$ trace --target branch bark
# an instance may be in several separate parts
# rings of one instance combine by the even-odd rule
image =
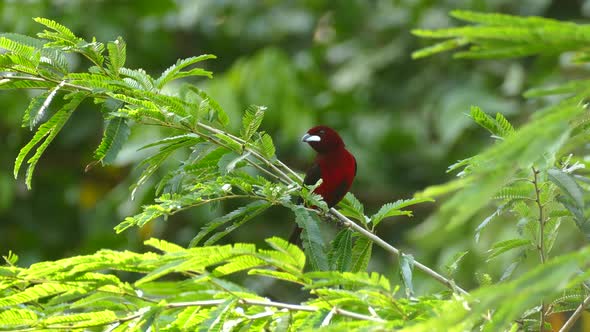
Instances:
[[[575,323],[580,317],[585,309],[590,303],[590,295],[583,300],[583,301],[576,309],[574,312],[560,329],[559,332],[567,332],[571,330]]]

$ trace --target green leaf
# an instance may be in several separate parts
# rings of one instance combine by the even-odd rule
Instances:
[[[164,194],[156,199],[157,204],[153,204],[142,207],[142,212],[134,216],[125,218],[123,221],[113,228],[119,233],[133,226],[142,227],[148,223],[160,217],[171,215],[189,206],[204,202],[201,195],[197,194],[183,196],[179,195]],[[136,189],[135,187],[132,192],[132,197]]]
[[[490,250],[488,250],[488,256],[487,261],[489,261],[503,253],[504,253],[513,249],[522,247],[532,245],[531,241],[527,239],[517,238],[519,239],[512,239],[498,242],[494,244]]]
[[[270,135],[263,133],[260,138],[256,143],[256,144],[258,148],[265,158],[270,159],[271,159],[275,156],[276,150],[272,139]]]
[[[445,52],[451,50],[456,49],[469,44],[469,40],[465,38],[456,38],[447,40],[428,47],[423,48],[419,50],[412,52],[412,59],[418,59],[433,55],[439,53]]]
[[[230,122],[229,116],[227,114],[219,104],[204,91],[194,86],[189,86],[188,89],[196,94],[203,99],[199,108],[203,107],[203,110],[199,109],[199,115],[208,117],[207,121],[213,122],[215,117],[224,128],[228,126]]]
[[[475,230],[475,234],[474,238],[476,243],[479,242],[481,231],[492,221],[494,217],[499,216],[502,212],[505,206],[506,205],[500,205],[502,206],[498,207],[496,211],[489,216],[484,219],[476,228]]]
[[[55,31],[57,33],[51,33],[46,30],[45,33],[39,34],[39,37],[44,38],[60,41],[68,42],[72,45],[75,45],[81,41],[81,39],[75,36],[75,35],[71,30],[64,26],[52,20],[44,18],[38,17],[33,20]]]
[[[413,30],[412,33],[418,36],[426,38],[437,38],[468,41],[472,44],[469,50],[456,53],[455,58],[495,58],[518,57],[536,54],[557,54],[567,51],[576,51],[580,49],[580,45],[590,40],[590,32],[585,25],[576,24],[537,17],[521,17],[498,14],[479,13],[463,11],[455,11],[452,15],[471,22],[481,23],[479,25],[433,30]],[[424,56],[433,54],[437,51],[442,51],[454,48],[452,43],[433,46],[433,50],[418,50],[418,54]]]
[[[498,127],[500,133],[502,137],[506,137],[506,136],[511,134],[515,131],[513,127],[507,119],[500,113],[496,113],[496,117],[495,121]]]
[[[296,222],[303,230],[301,236],[304,249],[307,255],[307,257],[311,265],[314,270],[327,270],[329,266],[327,256],[325,250],[325,245],[317,223],[321,222],[315,213],[310,213],[305,207],[298,205],[291,207],[296,217]]]
[[[508,121],[501,113],[497,113],[495,119],[483,112],[479,107],[475,106],[471,106],[471,110],[470,115],[474,120],[474,121],[494,135],[498,137],[505,137],[513,133],[514,129]]]
[[[400,276],[405,288],[406,295],[408,298],[412,298],[414,294],[413,283],[413,279],[414,257],[411,255],[402,253],[399,260],[400,268]]]
[[[355,242],[353,247],[352,252],[351,272],[357,272],[366,271],[372,254],[372,250],[373,242],[369,239],[365,237],[359,237]]]
[[[78,92],[73,95],[70,101],[63,106],[47,123],[50,125],[46,128],[47,132],[45,140],[38,146],[36,151],[31,158],[27,159],[28,166],[26,174],[26,184],[29,189],[31,188],[32,176],[37,163],[43,153],[59,132],[63,127],[73,112],[78,106],[87,96],[87,92]],[[41,127],[37,132],[41,131]],[[15,171],[16,169],[16,163],[15,165]],[[45,136],[43,133],[42,136]]]
[[[115,82],[122,85],[123,83],[117,81],[113,82],[112,78],[109,77],[101,73],[69,73],[65,76],[70,83],[93,89],[93,90],[102,91],[112,90]]]
[[[212,79],[212,73],[199,68],[187,71],[182,71],[182,69],[199,62],[209,59],[214,59],[217,57],[208,53],[203,55],[197,56],[184,59],[180,59],[173,65],[164,71],[162,74],[155,82],[156,87],[160,89],[166,85],[170,81],[181,78],[191,76],[205,76]]]
[[[554,218],[549,218],[545,221],[545,225],[543,229],[543,233],[545,241],[544,246],[544,250],[547,255],[552,249],[559,232],[561,222],[561,218],[557,217],[552,217]]]
[[[255,251],[254,245],[248,244],[233,244],[235,245],[214,246],[191,248],[185,251],[177,252],[173,252],[163,256],[156,262],[150,263],[151,267],[143,277],[134,283],[135,286],[140,286],[173,273],[192,272],[204,273],[206,269],[224,263],[241,256],[252,256]]]
[[[0,299],[0,307],[12,306],[33,301],[50,296],[53,296],[67,291],[79,289],[81,287],[66,285],[68,284],[50,283],[44,283],[29,287],[24,290]]]
[[[137,167],[145,167],[136,183],[132,187],[132,197],[134,197],[136,190],[148,180],[168,158],[173,153],[179,149],[195,145],[202,141],[200,137],[193,133],[170,137],[160,140],[142,147],[141,149],[145,149],[156,146],[161,146],[158,152],[148,158],[144,159]]]
[[[29,106],[26,112],[24,120],[28,118],[29,126],[31,130],[45,119],[47,114],[47,111],[58,91],[62,88],[66,81],[62,81],[61,83],[54,87],[49,91],[37,97],[43,97],[45,98],[41,104],[37,108],[38,101],[33,100]]]
[[[558,201],[573,215],[575,224],[585,237],[587,241],[590,241],[590,220],[585,217],[584,210],[580,209],[576,204],[572,203],[572,200],[565,197],[558,197]]]
[[[165,253],[171,253],[182,252],[186,250],[186,249],[178,245],[161,239],[151,238],[145,241],[144,240],[144,245],[150,246],[159,250]]]
[[[588,295],[587,291],[582,287],[573,287],[564,291],[563,295],[555,299],[550,305],[553,307],[552,312],[559,312],[574,311],[584,300]]]
[[[239,218],[239,220],[234,222],[223,230],[216,233],[212,237],[205,241],[204,245],[212,245],[221,238],[245,223],[246,222],[255,217],[270,207],[270,203],[262,200],[257,200],[239,208],[221,217],[214,219],[201,228],[199,232],[191,241],[189,247],[197,247],[201,241],[210,234],[215,231],[220,227]]]
[[[223,327],[226,319],[231,313],[231,312],[237,303],[237,299],[230,299],[221,304],[214,309],[209,312],[208,317],[202,324],[200,324],[199,332],[218,332],[223,331]]]
[[[162,309],[160,306],[153,306],[148,308],[147,312],[143,312],[141,316],[140,316],[134,329],[136,331],[145,332],[149,332],[153,331],[153,330],[157,316],[161,313]]]
[[[530,183],[519,182],[514,184],[507,186],[503,188],[494,195],[494,199],[502,199],[510,201],[525,200],[530,200],[534,199],[534,189]]]
[[[38,67],[40,74],[41,72],[44,76],[59,80],[63,79],[64,76],[67,75],[70,69],[70,63],[69,63],[65,53],[60,50],[52,48],[42,48],[41,51],[40,66]]]
[[[0,37],[3,37],[11,40],[17,43],[25,45],[32,47],[36,49],[41,49],[43,48],[45,43],[43,40],[26,35],[21,34],[17,33],[0,33]]]
[[[173,323],[173,327],[178,329],[180,331],[195,331],[198,327],[201,322],[205,319],[201,313],[202,307],[187,307],[178,314],[177,314]]]
[[[345,228],[340,231],[332,242],[332,247],[328,255],[330,265],[332,270],[343,272],[351,271],[350,270],[352,262],[352,232],[349,228]]]
[[[323,308],[319,310],[310,314],[308,314],[304,317],[303,321],[299,327],[302,331],[310,331],[319,329],[321,327],[322,323],[331,312],[329,309]]]
[[[149,91],[153,89],[155,84],[153,78],[143,69],[136,69],[136,70],[123,67],[119,68],[119,74],[126,77],[124,80],[128,82],[134,83],[136,84],[131,84],[138,89]],[[127,101],[131,99],[127,98],[129,99],[124,101],[134,104],[133,102]]]
[[[9,250],[7,255],[2,257],[7,264],[10,265],[16,265],[18,261],[19,257],[18,255],[13,252],[14,251]]]
[[[109,310],[102,310],[104,311],[99,311],[79,313],[70,313],[62,315],[52,316],[42,321],[45,326],[58,325],[62,326],[66,324],[71,328],[75,328],[79,326],[83,328],[89,326],[95,326],[106,325],[118,321],[118,317],[113,311]]]
[[[23,326],[36,324],[39,320],[39,318],[35,311],[27,309],[13,308],[9,310],[0,311],[0,326],[4,329],[10,328],[15,329]]]
[[[242,123],[241,136],[245,141],[249,141],[253,134],[257,131],[261,124],[267,107],[263,106],[250,105],[246,110],[242,118]]]
[[[304,253],[300,249],[300,248],[279,237],[273,237],[265,240],[273,249],[277,251],[288,255],[291,259],[295,266],[301,270],[303,270],[305,263],[306,257]]]
[[[114,118],[107,120],[102,140],[98,147],[94,153],[94,158],[99,161],[104,165],[110,164],[113,162],[127,140],[130,134],[130,129],[127,123],[127,119],[119,117],[114,117]]]
[[[43,105],[49,94],[49,92],[42,93],[44,94],[33,97],[30,102],[28,107],[23,116],[22,123],[22,127],[29,127],[31,131],[34,127],[33,123],[34,119],[38,118],[39,111]]]
[[[522,262],[525,256],[525,252],[523,254],[519,256],[511,263],[508,266],[504,271],[501,276],[499,280],[499,281],[503,281],[507,280],[512,277],[513,274],[518,267]]]
[[[302,282],[300,277],[296,276],[291,273],[265,269],[251,269],[249,270],[248,271],[248,275],[254,275],[263,276],[276,279],[282,280],[299,284]]]
[[[584,79],[586,80],[572,80],[560,85],[550,87],[532,88],[526,91],[523,95],[526,98],[531,98],[562,94],[568,94],[577,93],[581,92],[590,88],[590,80]]]
[[[221,133],[215,133],[214,135],[215,137],[220,139],[228,149],[237,153],[242,153],[244,149],[243,150],[243,146],[234,139],[228,135],[220,132]]]
[[[464,259],[463,258],[470,252],[467,250],[465,251],[460,251],[453,255],[449,262],[445,264],[445,268],[447,272],[448,275],[453,276],[456,272],[458,270],[460,262]]]
[[[212,275],[218,278],[241,271],[248,271],[255,268],[265,265],[265,261],[257,257],[246,255],[231,258],[224,264],[215,268],[212,273]]]
[[[391,293],[391,285],[389,279],[381,274],[374,272],[369,273],[365,271],[355,272],[357,273],[348,272],[326,271],[313,271],[305,274],[305,276],[316,280],[307,287],[310,289],[319,289],[331,286],[344,286],[350,290],[374,290],[383,293]]]
[[[190,141],[196,143],[194,144],[201,142],[200,138],[197,134],[191,133],[184,134],[175,136],[167,137],[163,139],[142,146],[139,150],[143,150],[154,147],[159,146],[164,146],[161,148],[165,148],[171,145],[182,143],[186,141]]]
[[[63,126],[67,121],[76,107],[86,98],[87,93],[83,92],[79,92],[72,95],[71,100],[67,103],[45,123],[41,125],[33,137],[20,151],[15,162],[14,173],[15,179],[18,175],[18,172],[25,158],[36,145],[41,142],[33,156],[27,160],[28,165],[26,177],[26,185],[30,190],[31,186],[32,176],[36,165],[39,159],[45,150],[57,135]]]
[[[55,86],[55,83],[47,81],[38,81],[24,80],[13,78],[5,78],[0,80],[0,90],[25,89],[42,89],[47,90]],[[22,122],[24,123],[29,121],[28,118]],[[2,56],[0,54],[0,62]],[[38,96],[33,98],[40,97]]]
[[[361,222],[366,226],[368,219],[364,214],[364,207],[360,201],[349,191],[345,196],[343,200],[339,203],[340,211],[345,216],[353,218]]]
[[[5,37],[0,37],[0,48],[19,56],[32,62],[32,64],[37,65],[40,59],[40,51],[36,48],[13,40]]]
[[[238,168],[247,165],[246,159],[251,155],[251,152],[247,152],[242,154],[238,154],[234,152],[229,152],[220,159],[218,164],[220,173],[225,175],[234,171],[238,166]]]
[[[391,203],[384,204],[377,213],[373,215],[370,219],[371,223],[376,226],[384,219],[388,217],[403,215],[412,217],[412,211],[402,210],[402,209],[408,206],[417,204],[425,202],[433,202],[434,200],[425,196],[420,198],[415,198],[404,200],[399,200],[395,202]]]
[[[582,189],[580,186],[571,175],[560,170],[555,168],[547,170],[548,178],[560,188],[563,193],[573,200],[573,201],[579,209],[584,210],[584,194]]]
[[[104,44],[93,39],[92,42],[81,41],[77,43],[76,48],[74,48],[75,51],[81,54],[96,65],[92,67],[88,70],[90,71],[106,73],[103,67],[104,62],[104,58],[103,53],[105,49]]]
[[[433,185],[428,187],[421,192],[415,193],[414,198],[428,198],[437,197],[449,194],[458,191],[467,187],[473,181],[467,177],[459,177],[461,178],[454,179],[445,183],[437,185]]]
[[[109,68],[111,74],[116,77],[119,75],[120,68],[124,67],[126,60],[126,44],[122,37],[118,37],[116,40],[107,44],[107,48],[109,56],[108,68]]]
[[[465,10],[451,10],[451,16],[464,21],[495,26],[501,26],[506,25],[524,27],[548,26],[571,25],[571,23],[563,22],[552,19],[533,16],[522,17],[518,16],[495,13],[483,13]]]

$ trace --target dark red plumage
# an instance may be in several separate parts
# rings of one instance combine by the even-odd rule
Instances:
[[[312,166],[307,172],[304,180],[304,184],[309,185],[314,185],[321,177],[322,183],[313,191],[323,197],[329,207],[335,206],[345,195],[349,190],[354,178],[356,174],[356,161],[353,155],[346,150],[344,142],[336,131],[326,126],[317,126],[312,128],[303,136],[302,141],[307,142],[318,154]]]
[[[311,168],[307,171],[304,181],[304,185],[314,185],[321,178],[322,182],[313,192],[321,196],[330,208],[336,205],[346,194],[349,190],[356,174],[357,167],[355,158],[350,152],[346,150],[344,142],[336,131],[329,127],[321,125],[309,129],[302,139],[302,141],[307,143],[318,153]],[[291,236],[290,241],[295,244],[299,239],[299,235],[302,229],[297,229]]]

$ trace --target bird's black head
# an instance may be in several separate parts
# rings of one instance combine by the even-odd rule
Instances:
[[[328,152],[339,149],[344,147],[344,143],[338,133],[333,129],[326,126],[320,125],[312,128],[308,130],[306,134],[302,137],[302,141],[307,143],[315,150],[320,153]]]

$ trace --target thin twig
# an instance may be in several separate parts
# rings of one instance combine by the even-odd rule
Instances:
[[[534,201],[535,201],[538,207],[539,213],[539,242],[538,247],[540,258],[541,263],[544,264],[546,260],[544,244],[544,227],[545,223],[544,218],[544,212],[542,202],[541,204],[540,189],[538,183],[538,177],[539,171],[533,167],[533,180],[532,182],[534,186],[536,196]]]
[[[58,80],[54,80],[49,78],[30,76],[16,76],[4,75],[0,75],[0,80],[6,79],[9,80],[24,80],[42,82],[52,82],[58,84],[59,84],[63,81]],[[68,87],[74,89],[82,90],[90,92],[93,92],[93,89],[79,85],[73,84],[67,82],[63,84],[64,87]]]
[[[244,305],[267,307],[271,307],[293,311],[318,312],[321,308],[313,306],[292,304],[265,300],[245,299],[241,298],[236,301]],[[192,301],[182,302],[176,302],[165,304],[165,309],[173,309],[189,307],[208,307],[220,305],[226,302],[228,299],[217,299],[213,300]],[[141,317],[150,310],[141,309],[136,311],[132,314],[115,320],[111,322],[101,322],[100,324],[78,325],[74,327],[78,328],[88,328],[126,322]],[[386,321],[380,318],[346,310],[335,307],[332,310],[335,314],[356,319],[376,322],[381,323],[385,323]],[[63,329],[68,330],[72,329],[72,325],[48,325],[47,328],[58,329]],[[25,329],[29,331],[34,329]]]
[[[301,182],[303,181],[303,180],[298,173],[294,171],[281,161],[280,160],[276,160],[278,161],[276,162],[288,172]]]
[[[535,201],[538,207],[539,215],[539,242],[537,248],[539,252],[541,264],[544,264],[546,260],[544,242],[544,224],[545,226],[543,206],[541,202],[540,189],[538,182],[538,177],[539,171],[533,165],[532,169],[533,175],[532,185],[533,184],[535,191]],[[545,331],[545,317],[546,305],[544,299],[541,304],[540,314],[539,331],[541,332]]]
[[[329,211],[343,222],[347,226],[353,229],[383,248],[387,251],[399,257],[400,255],[400,250],[386,242],[374,234],[355,223],[334,208]],[[417,268],[452,290],[456,290],[463,295],[467,295],[469,293],[450,280],[423,264],[415,260],[413,265]]]
[[[584,310],[590,303],[590,295],[583,300],[583,301],[576,309],[561,328],[558,332],[566,332],[570,330],[571,329],[582,314]]]
[[[278,181],[288,184],[288,182],[282,178],[262,167],[255,162],[251,160],[248,158],[244,159],[251,165],[263,173]],[[221,141],[215,139],[211,136],[201,132],[193,130],[194,133],[208,140],[213,143],[224,147],[230,151],[234,151],[228,145]],[[252,154],[252,152],[248,150],[248,152]]]
[[[224,135],[234,140],[244,146],[246,151],[251,152],[251,154],[271,168],[274,171],[282,177],[288,182],[293,182],[293,180],[286,174],[278,168],[271,162],[263,156],[257,151],[249,147],[247,142],[240,138],[226,132],[199,122],[196,125],[206,130],[219,134]]]
[[[239,302],[246,305],[251,305],[284,309],[295,311],[317,312],[321,309],[315,306],[291,304],[273,301],[249,299],[239,299]],[[167,307],[172,308],[195,306],[215,306],[223,303],[227,300],[219,299],[221,300],[213,300],[186,302],[177,302],[168,304]],[[335,313],[340,315],[363,320],[367,320],[377,322],[385,322],[385,320],[375,317],[337,308],[333,309]]]

